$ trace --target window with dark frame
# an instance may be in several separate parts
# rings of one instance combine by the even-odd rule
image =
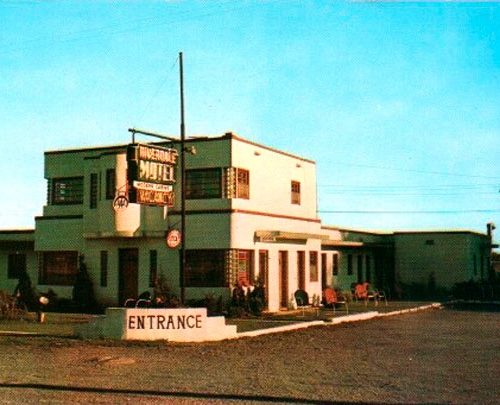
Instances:
[[[115,198],[116,190],[116,173],[114,168],[110,169],[106,169],[106,199],[108,200],[112,200]]]
[[[236,173],[237,184],[236,191],[236,196],[237,198],[248,199],[250,198],[250,192],[249,171],[245,169],[236,168]]]
[[[149,253],[149,287],[155,287],[156,281],[157,283],[158,259],[158,255],[157,250],[150,250]]]
[[[309,255],[309,265],[310,281],[313,282],[317,282],[318,280],[318,253],[316,252],[310,252]]]
[[[333,266],[333,275],[336,276],[338,275],[339,271],[339,255],[338,253],[334,253],[332,256]]]
[[[26,264],[26,254],[22,253],[16,253],[8,254],[8,258],[7,277],[10,279],[19,279],[20,275],[27,271]]]
[[[291,181],[291,203],[294,204],[300,205],[301,201],[301,187],[300,182],[296,181]]]
[[[52,179],[49,183],[51,187],[51,196],[50,203],[54,205],[66,205],[83,204],[83,176],[78,177],[56,178]]]
[[[101,251],[100,254],[100,286],[102,287],[106,287],[107,285],[108,273],[108,252],[106,251]]]
[[[96,173],[91,173],[90,178],[90,201],[89,205],[91,209],[93,209],[97,208],[98,192],[98,174]]]
[[[357,281],[360,283],[364,281],[363,278],[363,254],[362,256],[361,254],[357,256]]]
[[[213,168],[211,169],[196,169],[186,170],[186,188],[185,195],[187,199],[197,199],[222,198],[222,168]]]
[[[74,284],[78,270],[78,251],[47,251],[45,252],[41,252],[41,267],[39,270],[39,284],[46,285],[62,285],[69,286]]]
[[[348,254],[347,259],[347,274],[349,275],[353,275],[353,258],[352,254]]]
[[[185,277],[186,287],[226,287],[225,272],[226,250],[220,249],[215,249],[213,250],[186,250],[186,264]]]
[[[365,262],[366,260],[365,266],[366,264],[366,271],[365,269],[366,275],[366,281],[369,283],[371,283],[371,257],[368,255],[366,255]]]

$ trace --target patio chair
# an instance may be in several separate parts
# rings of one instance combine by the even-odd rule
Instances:
[[[132,298],[127,298],[129,299],[126,299],[123,305],[126,308],[134,308],[136,304],[136,300]]]
[[[386,293],[382,290],[375,290],[375,291],[377,295],[377,301],[384,300],[386,307],[388,304],[387,297]]]
[[[326,307],[331,307],[335,315],[337,305],[345,305],[347,313],[349,313],[348,302],[347,298],[339,291],[335,291],[334,289],[328,287],[323,290],[323,302]]]
[[[309,303],[309,297],[307,292],[303,290],[300,289],[295,291],[294,296],[297,306],[298,309],[302,309],[302,313],[304,317],[305,314],[305,310],[306,308],[310,308],[311,306]]]
[[[358,300],[364,300],[366,307],[368,304],[368,302],[371,298],[374,302],[375,306],[379,305],[378,304],[378,298],[376,292],[373,290],[369,289],[369,283],[365,282],[366,283],[360,283],[356,284],[354,294],[355,299]]]

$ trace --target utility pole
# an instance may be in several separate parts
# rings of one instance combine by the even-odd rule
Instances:
[[[179,52],[179,62],[180,84],[180,160],[181,182],[181,188],[180,192],[181,198],[181,235],[180,258],[179,278],[180,286],[180,297],[181,305],[185,305],[185,279],[186,257],[186,208],[185,185],[186,187],[185,150],[185,133],[184,110],[184,96],[183,73],[183,56],[182,52]]]

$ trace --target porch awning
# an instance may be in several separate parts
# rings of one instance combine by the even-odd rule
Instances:
[[[326,240],[321,242],[323,246],[334,247],[349,247],[353,248],[365,246],[364,242],[349,241],[335,240]]]
[[[328,239],[328,235],[295,232],[281,231],[257,230],[259,231],[255,231],[255,237],[258,241],[263,242],[275,242],[278,240],[300,240],[315,239],[324,240]]]

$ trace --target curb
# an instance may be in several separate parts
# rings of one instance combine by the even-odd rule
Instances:
[[[377,311],[372,311],[364,313],[352,315],[347,315],[331,319],[327,321],[321,321],[323,320],[316,321],[304,322],[299,324],[295,324],[264,329],[239,333],[237,335],[234,339],[246,337],[254,337],[269,334],[308,328],[314,326],[329,326],[338,325],[343,323],[363,321],[373,319],[412,313],[433,309],[440,309],[444,307],[441,303],[433,303],[431,304],[412,308],[384,313],[381,313]]]

